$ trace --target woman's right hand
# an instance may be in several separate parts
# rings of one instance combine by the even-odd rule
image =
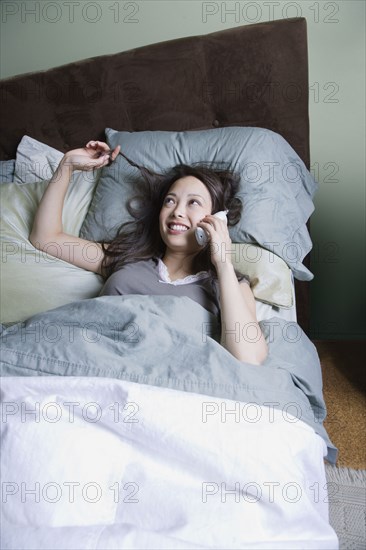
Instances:
[[[112,151],[106,143],[99,141],[89,141],[84,148],[75,149],[67,152],[62,159],[61,163],[68,166],[73,170],[91,171],[92,170],[102,168],[115,160],[120,150],[120,146],[118,146]]]

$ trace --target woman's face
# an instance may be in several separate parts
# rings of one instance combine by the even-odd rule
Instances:
[[[159,223],[161,237],[168,248],[175,251],[183,251],[189,253],[197,252],[200,248],[195,237],[195,230],[198,222],[212,212],[212,202],[210,194],[206,187],[200,180],[193,176],[185,176],[175,181],[169,190],[165,198],[160,212]]]

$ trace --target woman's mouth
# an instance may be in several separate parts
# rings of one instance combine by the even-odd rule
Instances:
[[[168,226],[169,233],[174,234],[179,234],[184,232],[188,230],[189,228],[186,226],[182,224],[174,223],[170,223],[166,225]]]

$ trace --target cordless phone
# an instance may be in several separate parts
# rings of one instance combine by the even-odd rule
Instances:
[[[199,227],[197,227],[195,231],[195,233],[196,239],[199,245],[203,247],[207,244],[209,238],[208,238],[207,234],[203,228]],[[220,211],[214,214],[214,216],[227,222],[227,215],[226,215],[228,211],[224,211]]]

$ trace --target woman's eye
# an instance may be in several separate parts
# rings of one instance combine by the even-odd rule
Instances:
[[[164,201],[165,206],[166,205],[171,204],[174,202],[173,198],[169,197],[167,197]]]
[[[198,200],[194,199],[193,198],[190,202],[190,204],[196,204],[200,206],[201,206],[200,202]]]

